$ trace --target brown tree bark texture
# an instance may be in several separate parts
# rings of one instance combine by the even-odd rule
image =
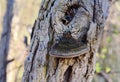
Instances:
[[[31,44],[28,57],[27,58],[25,62],[25,71],[23,75],[23,82],[91,82],[95,69],[95,54],[98,48],[102,34],[106,19],[107,19],[108,15],[108,11],[110,4],[111,0],[43,0],[39,13],[39,15],[36,21],[35,22],[32,37]],[[67,56],[60,58],[61,57],[50,56],[49,52],[52,44],[54,45],[56,36],[63,33],[63,32],[67,27],[71,28],[70,26],[72,26],[72,30],[76,32],[76,34],[72,34],[73,37],[77,38],[77,34],[82,36],[83,31],[85,31],[85,32],[86,36],[84,36],[86,39],[87,43],[87,47],[89,47],[89,50],[84,53],[79,54],[79,56],[72,56],[67,58]],[[71,12],[75,14],[73,15],[69,15],[72,16],[72,20],[70,19],[66,21],[68,22],[60,20],[65,16],[68,10],[69,14]],[[85,30],[80,31],[80,35],[78,31],[83,29],[79,27],[85,27],[89,30],[86,31]],[[73,8],[71,7],[77,8],[77,12],[72,12],[75,11],[68,8],[68,7]],[[79,7],[77,6],[75,5],[79,5]]]

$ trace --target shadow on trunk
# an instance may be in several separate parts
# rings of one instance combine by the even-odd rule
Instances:
[[[13,13],[13,8],[14,0],[7,0],[7,5],[5,14],[3,22],[3,31],[1,36],[0,47],[0,82],[6,82],[6,71],[7,63],[8,65],[7,59],[9,48],[10,39],[11,29],[11,25]]]

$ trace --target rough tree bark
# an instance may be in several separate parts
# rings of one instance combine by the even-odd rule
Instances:
[[[0,82],[6,82],[6,72],[7,64],[11,61],[13,60],[7,61],[7,57],[9,48],[10,35],[11,31],[11,26],[12,16],[13,6],[14,0],[7,0],[7,5],[6,12],[4,17],[3,26],[3,30],[0,42]]]
[[[108,15],[108,11],[109,7],[111,1],[109,0],[43,0],[39,13],[38,19],[35,22],[32,35],[30,36],[32,37],[31,44],[28,57],[27,58],[25,62],[25,71],[23,77],[23,82],[91,82],[94,73],[95,63],[95,54],[98,48],[99,44],[102,34],[105,22]]]

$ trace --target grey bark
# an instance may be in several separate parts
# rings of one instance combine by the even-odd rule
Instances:
[[[7,7],[6,12],[4,17],[3,26],[3,30],[0,43],[0,82],[6,82],[6,72],[7,62],[8,64],[7,58],[9,47],[10,36],[11,28],[12,14],[14,0],[7,0]]]
[[[23,82],[91,82],[92,78],[94,74],[95,64],[95,54],[98,48],[99,44],[102,34],[105,22],[108,15],[108,11],[110,4],[111,0],[43,0],[39,13],[38,19],[36,21],[34,25],[32,36],[30,49],[29,50],[29,54],[25,62],[25,71],[23,75]],[[73,46],[75,47],[73,48],[64,47],[65,45]],[[55,46],[55,44],[57,44],[60,46]],[[66,44],[62,45],[64,44],[62,43],[68,43]],[[66,38],[68,39],[66,42]],[[70,32],[71,34],[67,33]],[[78,41],[78,46],[77,44]],[[71,43],[73,44],[68,44]]]

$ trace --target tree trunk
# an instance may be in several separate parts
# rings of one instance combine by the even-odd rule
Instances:
[[[10,39],[11,27],[12,16],[13,6],[14,0],[7,0],[7,7],[6,12],[4,17],[3,26],[3,30],[0,43],[0,82],[6,82],[6,70],[7,64],[11,61],[7,61],[7,57],[9,48],[9,43]]]
[[[106,19],[108,15],[108,9],[111,1],[109,0],[43,0],[39,13],[38,19],[36,21],[33,28],[33,32],[31,36],[32,37],[31,44],[28,57],[27,58],[25,62],[25,71],[23,77],[23,82],[91,82],[94,73],[95,65],[95,54],[98,48],[100,40],[102,35],[103,29]]]

